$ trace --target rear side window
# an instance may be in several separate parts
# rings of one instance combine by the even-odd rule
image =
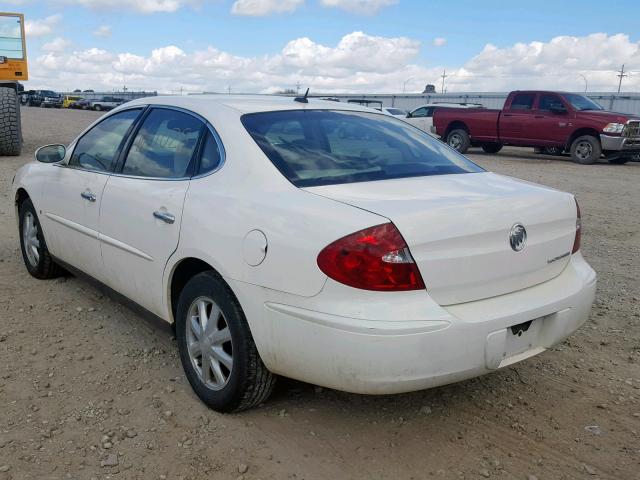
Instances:
[[[535,97],[535,94],[531,93],[522,93],[515,95],[511,104],[511,109],[520,110],[530,110],[532,109]]]
[[[421,176],[478,172],[483,170],[439,141],[403,121],[387,115],[360,112],[321,110],[292,110],[284,111],[247,114],[242,117],[242,123],[262,150],[283,175],[296,186],[302,187],[381,180]]]
[[[201,155],[200,162],[197,174],[200,175],[205,174],[214,170],[219,167],[222,160],[222,157],[219,146],[211,132],[207,128]]]
[[[141,109],[133,109],[117,113],[108,117],[99,123],[86,133],[77,143],[69,162],[71,166],[100,171],[111,171],[116,159],[116,155],[125,136],[140,113]]]
[[[191,163],[195,153],[199,137],[204,125],[201,121],[189,114],[169,109],[153,109],[144,120],[131,145],[122,170],[122,174],[138,176],[161,178],[182,178],[188,176]]]

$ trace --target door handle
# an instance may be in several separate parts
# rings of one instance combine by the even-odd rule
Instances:
[[[167,212],[163,211],[154,211],[153,214],[154,217],[168,224],[173,224],[175,221],[175,216]]]
[[[81,197],[91,202],[95,202],[96,200],[96,196],[90,192],[86,191],[81,193]]]
[[[507,113],[503,113],[502,116],[505,117],[510,117],[514,115]]]

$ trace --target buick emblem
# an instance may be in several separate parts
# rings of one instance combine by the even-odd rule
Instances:
[[[516,223],[518,224],[513,225],[510,231],[509,236],[509,242],[512,249],[517,252],[521,251],[525,247],[527,238],[527,233],[525,228],[522,224]]]

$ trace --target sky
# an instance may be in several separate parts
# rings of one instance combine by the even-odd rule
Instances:
[[[178,93],[200,92],[265,93],[308,87],[315,93],[419,93],[429,83],[441,88],[443,70],[446,70],[445,88],[448,93],[538,88],[575,91],[616,92],[618,85],[617,71],[624,64],[629,76],[623,78],[622,92],[640,92],[640,4],[637,0],[603,1],[545,0],[529,1],[331,0],[3,0],[2,9],[25,14],[30,79],[26,88],[49,88],[67,92],[76,88],[109,91],[126,89]]]

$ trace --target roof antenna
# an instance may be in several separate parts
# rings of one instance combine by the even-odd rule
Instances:
[[[299,96],[294,98],[294,101],[302,103],[308,103],[308,99],[309,89],[308,87],[303,97],[299,97]]]

